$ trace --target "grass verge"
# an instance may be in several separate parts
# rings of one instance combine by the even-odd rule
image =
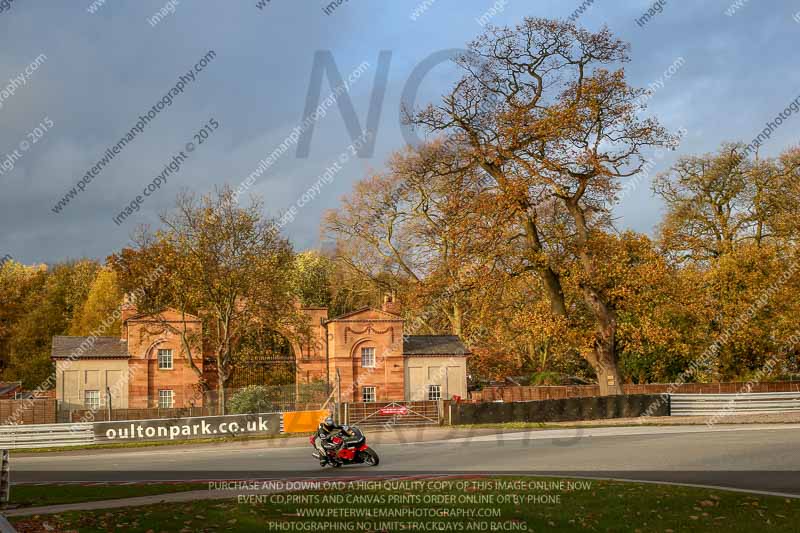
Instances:
[[[177,483],[173,484],[139,484],[129,485],[107,484],[90,485],[68,484],[28,485],[13,485],[11,491],[11,504],[17,507],[41,506],[118,499],[206,489],[209,485],[198,483]]]
[[[238,499],[152,505],[144,507],[11,519],[20,533],[47,530],[93,532],[120,530],[137,532],[158,531],[410,531],[658,531],[675,532],[724,531],[729,532],[776,531],[795,531],[800,517],[800,504],[798,500],[700,488],[607,481],[500,477],[404,482],[375,482],[369,487],[346,487],[333,490],[245,496]]]

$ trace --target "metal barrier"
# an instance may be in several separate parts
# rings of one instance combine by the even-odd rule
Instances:
[[[30,425],[0,425],[0,450],[64,447],[101,444],[113,442],[187,440],[195,438],[254,436],[299,432],[313,432],[323,417],[328,415],[329,411],[298,411],[282,413],[262,413],[235,415],[143,420]]]
[[[0,426],[0,449],[21,449],[89,445],[94,444],[95,440],[92,423],[82,423],[80,424],[57,424],[35,425],[14,425]]]
[[[730,394],[670,394],[670,416],[705,416],[741,414],[757,414],[800,411],[800,392],[781,392],[779,393],[752,393]]]

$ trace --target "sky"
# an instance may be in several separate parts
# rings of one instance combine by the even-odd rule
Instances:
[[[380,171],[389,154],[408,141],[399,123],[403,93],[417,88],[417,106],[436,100],[450,88],[457,72],[446,62],[436,61],[450,50],[462,48],[484,30],[482,24],[515,25],[527,16],[565,19],[585,5],[576,22],[592,31],[607,25],[614,35],[630,43],[632,60],[625,67],[630,85],[654,89],[647,109],[672,132],[686,131],[678,151],[653,155],[656,167],[614,207],[619,227],[653,234],[664,209],[651,190],[650,180],[680,156],[714,151],[723,141],[750,141],[800,94],[800,60],[796,53],[800,39],[800,0],[761,2],[747,0],[661,1],[660,12],[642,22],[653,1],[567,0],[347,0],[329,9],[330,0],[138,0],[0,1],[0,258],[8,255],[23,263],[53,262],[84,257],[102,259],[130,243],[131,233],[140,223],[158,227],[158,214],[174,205],[176,194],[184,187],[203,195],[218,185],[245,186],[244,203],[252,192],[264,200],[265,215],[278,217],[294,208],[282,228],[298,250],[320,246],[320,218],[370,172]],[[291,135],[304,123],[315,68],[334,64],[349,88],[315,120],[305,122],[307,153],[299,153]],[[796,142],[800,116],[790,116],[761,148],[762,155],[774,155]],[[372,140],[351,135],[346,122],[366,129],[370,109],[377,126]],[[337,88],[326,73],[321,83],[320,104]],[[434,65],[418,83],[409,77],[427,61]],[[353,113],[341,114],[338,104],[352,103]],[[139,208],[123,218],[118,217],[132,202]]]

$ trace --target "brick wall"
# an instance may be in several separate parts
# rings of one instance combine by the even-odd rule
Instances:
[[[326,329],[321,323],[328,318],[326,308],[304,308],[300,311],[308,317],[310,330],[309,338],[305,339],[301,342],[295,342],[292,347],[296,361],[296,380],[298,384],[305,384],[317,381],[325,381],[328,368],[326,356]]]
[[[403,337],[403,321],[398,317],[375,309],[366,309],[332,321],[328,325],[331,378],[334,383],[337,372],[341,379],[341,398],[343,402],[361,401],[363,387],[374,387],[376,401],[394,401],[403,400],[405,395],[404,378]],[[373,348],[375,355],[375,368],[363,368],[361,360],[361,348]],[[303,370],[303,365],[298,365],[298,375]]]
[[[594,384],[584,386],[529,386],[489,387],[470,393],[470,400],[482,402],[490,402],[500,400],[505,402],[524,401],[530,401],[599,396],[599,387]],[[624,394],[658,394],[668,392],[690,394],[709,394],[738,393],[748,384],[744,382],[730,382],[726,383],[686,383],[672,390],[673,384],[631,384],[623,385]],[[800,392],[800,382],[766,382],[753,384],[751,392]]]
[[[128,350],[131,356],[128,362],[130,374],[128,396],[128,407],[132,409],[146,409],[158,407],[159,390],[173,390],[173,407],[178,408],[202,406],[202,397],[197,394],[200,379],[190,367],[180,336],[162,325],[159,321],[146,317],[133,319],[127,322],[122,335],[128,341]],[[198,345],[194,347],[193,354],[195,364],[202,369],[203,358],[199,343],[203,325],[198,321],[189,321],[188,327],[191,337]],[[173,369],[159,369],[157,355],[159,349],[171,349],[173,356]],[[182,316],[174,311],[166,310],[160,314],[162,319],[170,322],[175,328],[182,329]]]

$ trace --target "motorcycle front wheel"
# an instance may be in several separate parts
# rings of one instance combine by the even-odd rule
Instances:
[[[362,453],[363,462],[371,466],[378,466],[380,460],[378,454],[371,448],[367,447]]]

